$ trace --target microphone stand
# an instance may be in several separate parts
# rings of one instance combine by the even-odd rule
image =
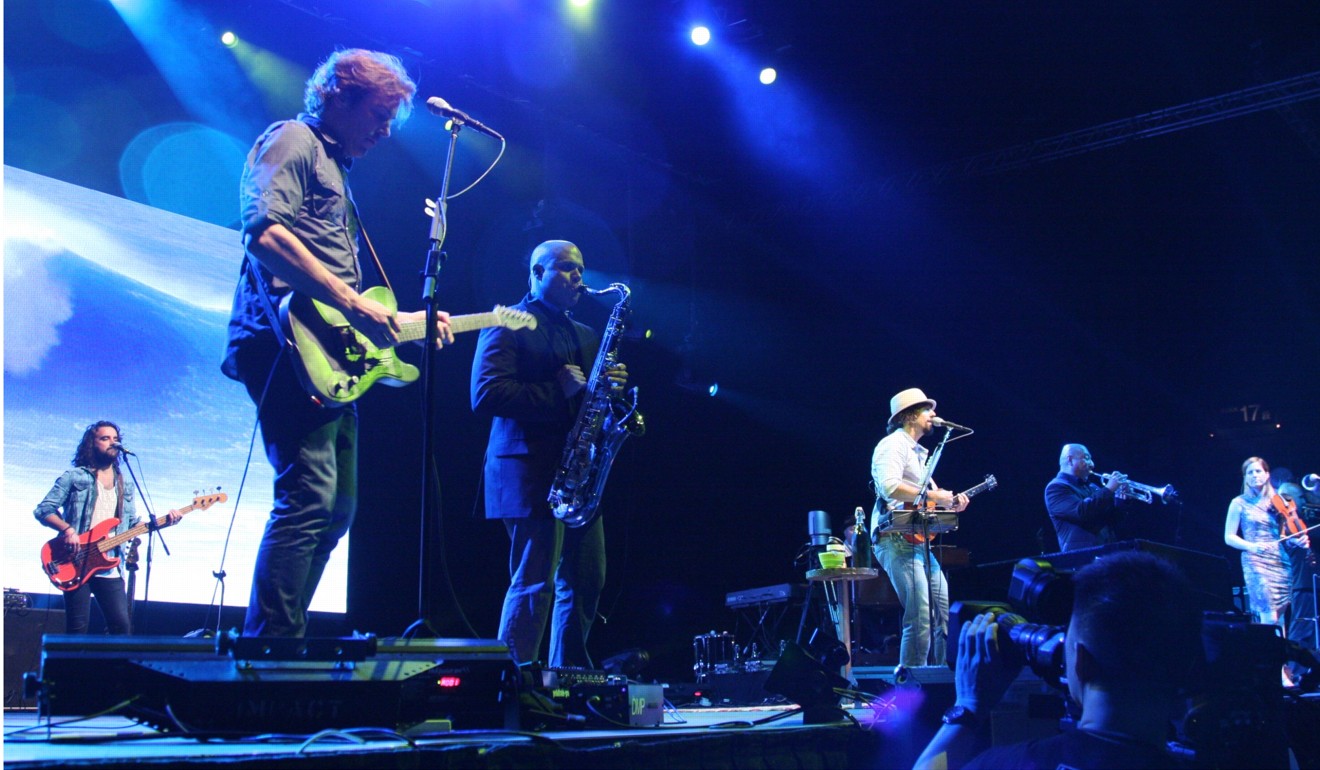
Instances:
[[[144,596],[142,602],[143,606],[148,606],[153,562],[154,546],[157,535],[167,556],[171,555],[156,518],[143,492],[143,488],[134,470],[125,450],[120,450],[125,456],[123,465],[127,468],[131,479],[138,495],[138,499],[147,516],[148,535],[146,563],[144,582]]]
[[[930,518],[923,512],[935,468],[938,464],[945,446],[952,432],[951,429],[946,428],[944,436],[929,456],[917,497],[914,502],[914,524],[919,519],[921,523],[921,536],[925,559],[924,568],[927,586],[929,643],[926,652],[927,665],[931,664],[935,639],[937,614],[933,581],[931,537],[930,532]],[[946,640],[946,660],[948,653]]]
[[[421,374],[424,405],[422,440],[422,493],[419,544],[418,618],[403,634],[408,639],[424,627],[432,636],[436,636],[435,613],[429,594],[435,583],[435,571],[431,556],[439,530],[440,488],[434,443],[436,402],[434,374],[438,368],[436,344],[437,338],[436,321],[438,313],[436,295],[439,274],[447,258],[441,248],[447,233],[447,200],[458,135],[464,123],[458,119],[450,119],[449,143],[442,179],[441,191],[435,203],[429,237],[430,245],[421,277],[423,281],[422,298],[425,310],[426,330]]]

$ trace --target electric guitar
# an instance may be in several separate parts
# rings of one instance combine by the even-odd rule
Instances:
[[[900,507],[892,510],[888,531],[899,530],[906,541],[917,546],[933,539],[939,534],[957,529],[957,514],[946,509],[937,509],[933,502],[928,500],[920,513],[929,517],[925,527],[918,523],[914,515],[917,511],[911,507]],[[962,494],[969,498],[997,487],[997,479],[989,473],[982,482],[966,490]]]
[[[343,314],[334,308],[295,292],[286,296],[278,309],[284,335],[294,343],[294,368],[303,386],[318,403],[328,406],[349,404],[359,398],[377,382],[399,388],[418,380],[419,368],[398,359],[393,348],[378,348],[351,326]],[[528,312],[496,305],[490,312],[450,316],[449,325],[454,334],[496,326],[513,329],[536,328],[536,318]],[[397,300],[389,289],[377,285],[363,292],[363,296],[378,302],[392,312],[397,310]],[[402,343],[426,338],[425,319],[403,324],[399,336]]]
[[[66,592],[76,590],[95,575],[115,568],[120,562],[120,558],[107,555],[120,545],[146,533],[152,526],[147,522],[141,523],[118,535],[109,534],[121,521],[113,517],[101,522],[80,536],[78,546],[71,548],[64,541],[62,534],[45,543],[40,551],[43,569],[55,587]],[[227,501],[227,495],[221,491],[212,494],[195,497],[190,505],[176,510],[181,516],[196,510],[205,510],[213,505]],[[162,521],[160,527],[169,526]]]

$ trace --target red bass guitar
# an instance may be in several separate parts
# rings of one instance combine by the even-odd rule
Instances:
[[[120,558],[107,555],[120,545],[148,532],[150,523],[141,523],[120,534],[111,536],[110,532],[120,523],[118,518],[110,518],[98,524],[89,531],[80,535],[78,545],[72,548],[66,544],[61,534],[44,544],[41,551],[42,567],[54,586],[65,592],[76,590],[95,575],[115,568],[120,562]],[[227,495],[221,492],[195,497],[191,505],[177,510],[180,516],[196,510],[205,510],[213,505],[227,500]]]

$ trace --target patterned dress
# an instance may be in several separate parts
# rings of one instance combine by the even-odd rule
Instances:
[[[1266,497],[1251,501],[1243,496],[1237,496],[1230,505],[1230,510],[1235,508],[1239,512],[1241,537],[1250,543],[1265,544],[1266,550],[1261,554],[1242,552],[1241,563],[1251,612],[1261,621],[1270,619],[1277,623],[1289,601],[1289,572],[1277,539],[1281,536],[1279,520]]]

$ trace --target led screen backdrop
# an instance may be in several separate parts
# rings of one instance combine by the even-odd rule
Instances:
[[[222,488],[229,501],[189,515],[164,533],[170,556],[157,544],[152,565],[150,600],[210,605],[216,585],[212,572],[226,570],[225,605],[247,605],[252,564],[271,501],[271,471],[258,441],[237,512],[235,506],[256,414],[242,387],[219,372],[232,289],[242,255],[237,232],[6,166],[5,171],[4,316],[4,500],[3,587],[57,595],[40,568],[39,550],[55,532],[39,525],[30,513],[66,468],[87,424],[105,418],[119,424],[152,509],[159,515],[189,503],[196,493]],[[348,550],[343,542],[333,556],[311,610],[344,612]],[[139,571],[138,595],[141,599],[145,574]]]

